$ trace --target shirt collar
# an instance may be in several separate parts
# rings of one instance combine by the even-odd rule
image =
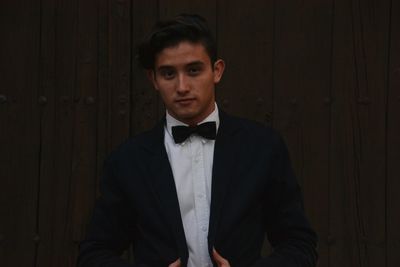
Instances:
[[[172,137],[172,127],[175,126],[179,126],[181,125],[186,126],[190,126],[178,120],[169,114],[168,109],[166,112],[166,123],[165,128],[169,135]],[[201,123],[213,121],[216,122],[216,128],[218,133],[219,123],[220,123],[219,116],[218,107],[216,103],[215,102],[215,107],[212,113],[209,114],[204,120],[197,124],[201,124]]]

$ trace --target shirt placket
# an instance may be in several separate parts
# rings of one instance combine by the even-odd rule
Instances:
[[[194,146],[193,153],[192,162],[194,177],[193,183],[194,187],[194,194],[196,214],[196,218],[198,227],[197,231],[198,231],[199,244],[201,252],[201,266],[208,266],[210,261],[207,251],[208,251],[208,244],[207,242],[209,218],[209,207],[206,195],[206,179],[204,165],[204,157],[203,144],[201,138],[194,136],[195,142],[193,142]]]

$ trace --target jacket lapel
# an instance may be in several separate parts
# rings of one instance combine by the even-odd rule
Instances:
[[[163,120],[149,133],[150,141],[148,144],[147,149],[152,153],[151,168],[152,185],[158,198],[161,209],[165,216],[166,221],[170,226],[174,233],[183,266],[185,266],[188,258],[188,251],[180,211],[175,184],[172,171],[164,143],[164,128],[165,120]]]
[[[235,147],[236,140],[235,139],[235,135],[239,128],[237,123],[235,123],[234,119],[223,112],[221,110],[219,114],[220,118],[220,124],[215,144],[212,177],[212,186],[211,199],[210,216],[208,240],[208,244],[210,255],[212,255],[212,249],[214,245],[217,231],[219,226],[218,223],[227,191],[228,190],[233,170],[234,172],[235,161],[237,157]]]

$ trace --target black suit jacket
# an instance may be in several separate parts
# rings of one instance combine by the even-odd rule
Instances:
[[[247,120],[236,118],[220,112],[220,125],[215,145],[212,175],[212,186],[208,243],[209,251],[211,256],[213,247],[234,266],[272,266],[276,267],[315,266],[317,257],[316,248],[317,239],[304,214],[300,189],[292,170],[287,149],[281,137],[272,129]],[[133,266],[120,259],[120,255],[132,242],[134,247],[135,266],[166,266],[180,258],[183,266],[187,265],[188,253],[174,180],[164,144],[164,120],[153,129],[127,141],[114,151],[105,162],[104,175],[101,184],[101,195],[96,204],[92,220],[88,228],[87,238],[80,245],[79,266],[101,266],[114,267]],[[274,250],[269,257],[261,258],[260,254],[265,232]]]

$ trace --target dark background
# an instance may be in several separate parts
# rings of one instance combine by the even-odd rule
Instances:
[[[119,143],[138,132],[150,127],[165,113],[162,104],[146,79],[142,70],[135,64],[134,47],[157,19],[183,12],[196,12],[207,18],[217,37],[220,56],[227,62],[227,71],[217,90],[219,107],[231,113],[251,118],[272,126],[282,133],[289,147],[293,163],[304,193],[306,211],[320,238],[320,267],[382,267],[400,267],[400,0],[189,0],[2,0],[0,6],[0,266],[47,267],[75,266],[79,240],[83,238],[96,196],[104,158]]]

